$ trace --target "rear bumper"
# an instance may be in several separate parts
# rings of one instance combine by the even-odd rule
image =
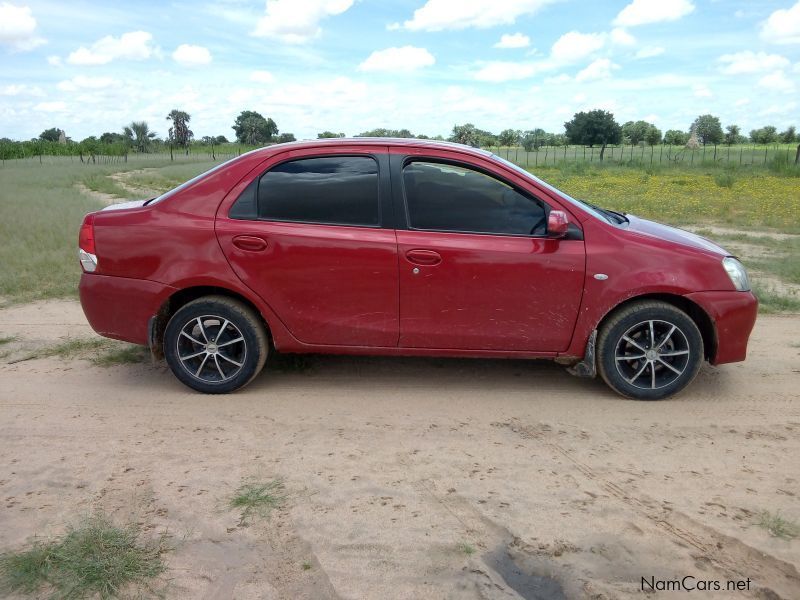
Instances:
[[[80,299],[83,310],[90,325],[100,335],[137,344],[146,345],[148,341],[148,321],[177,289],[164,284],[147,280],[133,279],[88,273],[82,273],[79,287]]]
[[[715,354],[710,361],[713,365],[743,361],[746,357],[747,344],[757,316],[758,302],[752,292],[700,292],[689,294],[685,297],[702,307],[713,321],[715,329],[717,345]]]

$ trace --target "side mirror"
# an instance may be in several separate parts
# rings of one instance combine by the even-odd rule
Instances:
[[[559,210],[551,210],[548,216],[547,225],[547,236],[553,238],[560,238],[565,237],[568,231],[569,221],[567,214],[563,211]]]

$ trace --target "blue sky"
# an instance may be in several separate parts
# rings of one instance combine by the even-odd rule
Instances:
[[[27,139],[50,127],[62,127],[73,140],[120,129],[131,120],[147,120],[162,137],[167,132],[166,114],[175,107],[191,113],[194,135],[232,135],[232,121],[241,110],[256,110],[276,121],[280,130],[307,139],[326,129],[353,135],[374,127],[408,128],[417,133],[448,135],[455,123],[471,122],[487,130],[542,128],[558,132],[575,111],[599,108],[611,110],[619,121],[646,119],[663,129],[686,129],[697,115],[710,112],[746,131],[770,123],[781,129],[800,122],[797,97],[800,84],[800,1],[788,0],[380,0],[217,0],[213,2],[115,2],[0,0],[0,137]]]

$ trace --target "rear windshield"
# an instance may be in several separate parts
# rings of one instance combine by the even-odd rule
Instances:
[[[169,198],[204,178],[227,166],[234,161],[238,160],[242,156],[238,156],[219,164],[172,189],[150,200],[145,204],[149,205],[158,203]]]

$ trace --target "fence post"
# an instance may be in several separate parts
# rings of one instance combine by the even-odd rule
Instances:
[[[663,151],[664,145],[662,142],[660,149],[660,153],[659,164],[662,164],[663,162]]]
[[[716,161],[717,153],[717,146],[715,143],[714,148],[714,153],[713,160]]]
[[[170,144],[170,160],[172,161],[174,160],[173,153],[173,147],[171,143]]]
[[[769,146],[767,145],[765,148],[764,165],[766,165],[767,161],[767,155]]]
[[[653,164],[654,150],[654,146],[651,146],[651,151],[650,164],[651,168]]]

